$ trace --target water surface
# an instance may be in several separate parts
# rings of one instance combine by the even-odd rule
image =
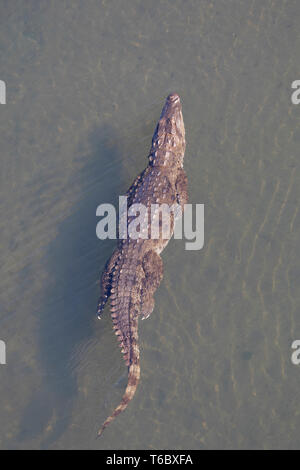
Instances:
[[[299,448],[299,368],[291,363],[291,342],[300,338],[299,257],[299,130],[300,108],[291,103],[291,82],[300,78],[299,51],[300,4],[297,0],[144,1],[140,0],[82,1],[2,1],[0,23],[1,78],[7,84],[7,104],[0,106],[1,134],[1,252],[0,337],[7,345],[7,365],[0,365],[0,448],[204,449],[221,448]],[[185,251],[183,241],[173,239],[163,254],[165,276],[156,296],[156,307],[151,317],[140,325],[141,381],[133,402],[98,441],[95,432],[120,399],[126,384],[126,372],[108,314],[99,322],[94,315],[99,293],[98,277],[115,243],[96,239],[96,207],[103,202],[115,203],[145,166],[152,135],[167,93],[173,91],[181,94],[187,137],[185,166],[189,181],[190,202],[205,204],[205,246],[200,252]]]

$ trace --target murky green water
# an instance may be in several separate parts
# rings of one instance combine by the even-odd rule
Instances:
[[[299,182],[300,106],[291,104],[291,82],[300,78],[299,1],[114,0],[106,1],[19,1],[1,2],[0,31],[1,68],[0,77],[7,85],[7,105],[0,105],[1,135],[1,285],[0,338],[7,343],[7,365],[0,365],[0,448],[208,449],[215,448],[299,448],[300,407],[299,398],[300,366],[291,364],[291,341],[300,339],[299,254]],[[126,372],[108,314],[99,322],[94,314],[99,293],[98,277],[115,243],[96,239],[96,207],[103,202],[116,203],[145,164],[152,134],[167,93],[177,91],[182,98],[187,137],[185,166],[189,180],[190,202],[205,204],[205,246],[200,252],[185,251],[183,241],[173,239],[163,254],[165,277],[156,295],[156,307],[151,317],[140,324],[141,382],[133,402],[97,442],[95,436],[98,428],[120,399],[126,383]]]

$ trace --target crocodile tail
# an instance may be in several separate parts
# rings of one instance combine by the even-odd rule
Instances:
[[[119,405],[115,409],[113,413],[107,418],[98,432],[98,437],[100,437],[107,426],[122,412],[126,409],[128,404],[132,399],[136,391],[139,382],[140,376],[140,356],[139,351],[138,340],[137,321],[135,321],[131,329],[131,338],[130,363],[128,373],[128,383],[125,392]]]

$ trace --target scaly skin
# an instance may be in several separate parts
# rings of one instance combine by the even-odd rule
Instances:
[[[102,293],[98,305],[97,313],[99,319],[110,296],[112,317],[115,331],[121,346],[125,361],[128,367],[128,384],[120,404],[106,420],[98,433],[99,437],[114,418],[125,409],[135,393],[140,377],[140,369],[138,339],[138,319],[148,318],[154,308],[154,294],[160,283],[163,275],[163,266],[160,254],[165,247],[173,233],[174,227],[174,214],[171,213],[170,231],[168,235],[160,230],[159,239],[150,239],[150,230],[148,239],[133,239],[119,240],[118,245],[105,267],[101,280]],[[185,132],[179,96],[174,92],[168,96],[155,131],[149,156],[149,163],[145,170],[137,177],[127,192],[128,200],[128,209],[134,203],[141,203],[149,209],[151,204],[166,204],[170,207],[176,203],[181,206],[182,212],[187,201],[187,178],[183,168],[183,163],[185,148]],[[158,219],[159,215],[151,213],[150,223]],[[127,227],[133,218],[128,216],[127,221]]]

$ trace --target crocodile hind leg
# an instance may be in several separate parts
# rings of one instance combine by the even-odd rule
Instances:
[[[154,251],[151,250],[146,253],[143,258],[142,265],[145,275],[144,279],[142,281],[141,299],[141,303],[140,316],[142,320],[148,318],[152,312],[154,308],[154,298],[153,296],[160,283],[163,276],[163,265],[161,257]]]
[[[103,272],[101,278],[101,295],[98,302],[97,311],[97,315],[100,320],[100,318],[105,306],[111,293],[111,289],[112,279],[113,273],[116,266],[119,255],[119,251],[120,250],[116,249],[106,264]]]

